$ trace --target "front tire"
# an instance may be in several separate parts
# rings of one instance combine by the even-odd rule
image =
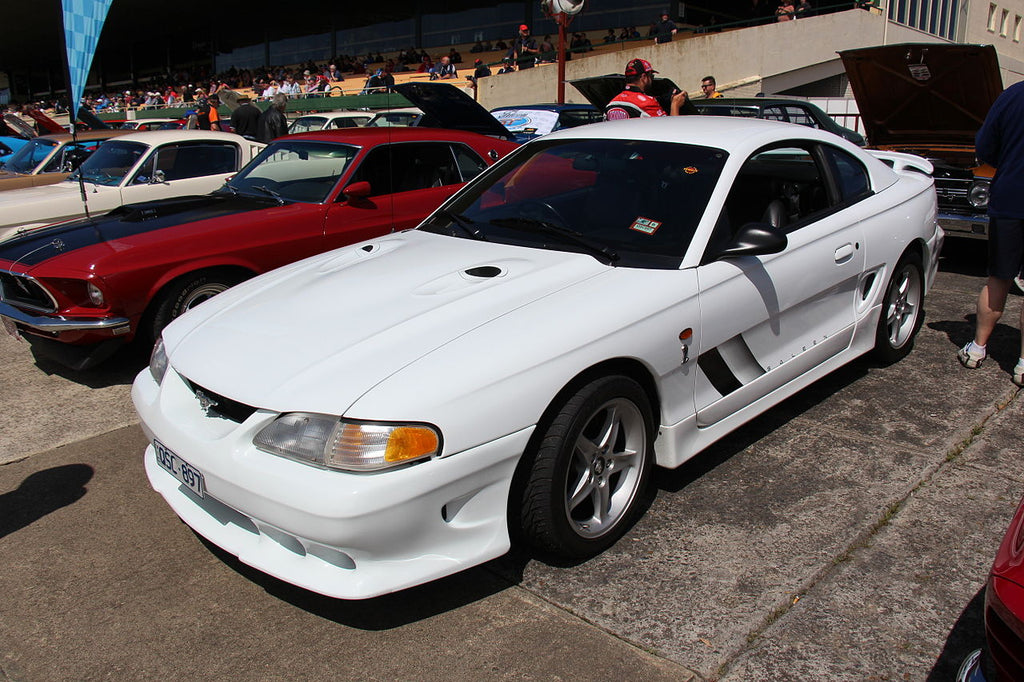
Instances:
[[[166,291],[162,294],[151,318],[149,333],[153,342],[158,338],[164,327],[177,317],[214,296],[241,282],[245,278],[233,273],[218,271],[205,271],[187,275],[172,283]]]
[[[539,441],[523,491],[520,519],[524,539],[539,549],[567,559],[581,559],[596,555],[614,544],[628,529],[640,514],[652,467],[654,428],[649,399],[643,389],[632,379],[622,376],[610,376],[596,379],[586,384],[560,406]]]
[[[883,301],[883,306],[877,328],[874,354],[877,359],[886,364],[894,363],[906,356],[913,347],[914,340],[923,322],[924,313],[923,304],[924,295],[923,274],[920,256],[914,253],[907,253],[898,262],[888,283]]]

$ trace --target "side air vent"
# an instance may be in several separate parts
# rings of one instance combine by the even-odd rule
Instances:
[[[465,270],[466,274],[474,277],[483,278],[492,278],[501,274],[501,269],[495,266],[480,266]]]

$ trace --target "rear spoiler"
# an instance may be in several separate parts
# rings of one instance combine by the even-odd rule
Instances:
[[[909,171],[914,171],[933,176],[934,168],[931,162],[917,155],[891,151],[881,150],[870,150],[869,148],[868,152],[891,167],[898,173]]]

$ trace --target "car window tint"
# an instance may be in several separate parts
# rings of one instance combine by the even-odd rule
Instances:
[[[869,176],[864,166],[856,159],[844,151],[830,146],[823,146],[823,154],[832,167],[841,196],[841,202],[851,202],[864,197],[871,193]]]
[[[728,230],[730,236],[746,223],[757,222],[768,223],[788,232],[798,228],[814,216],[831,207],[826,182],[820,167],[809,148],[795,146],[778,146],[755,153],[742,166],[728,195],[724,209],[724,219],[720,219],[721,230]],[[718,233],[717,238],[720,246],[724,236]]]
[[[204,143],[202,144],[177,144],[165,145],[156,151],[156,170],[163,171],[165,180],[170,181],[228,173],[237,169],[239,155],[237,146],[230,144]]]
[[[762,118],[767,120],[786,121],[788,120],[783,107],[779,106],[767,106],[763,109]]]
[[[329,127],[341,129],[346,128],[358,127],[358,119],[352,118],[337,118],[333,119]]]
[[[554,225],[555,231],[566,230],[617,252],[623,263],[648,267],[676,267],[687,249],[728,156],[722,149],[645,140],[602,140],[580,139],[530,142],[530,151],[502,165],[498,175],[488,175],[491,182],[461,196],[449,209],[475,224],[488,239],[541,248],[580,249],[579,245],[544,232],[545,224]]]
[[[603,121],[603,115],[601,112],[586,110],[566,110],[559,113],[558,128],[569,128],[600,121]]]
[[[817,123],[804,108],[797,105],[790,105],[785,107],[786,113],[790,122],[814,128],[819,128]]]
[[[365,181],[371,185],[371,196],[418,190],[458,183],[462,181],[459,167],[448,143],[402,143],[379,146],[371,151],[352,177],[352,182]]]
[[[469,181],[487,168],[487,163],[481,158],[471,149],[462,145],[454,145],[452,148],[455,155],[456,164],[460,173],[462,182]]]

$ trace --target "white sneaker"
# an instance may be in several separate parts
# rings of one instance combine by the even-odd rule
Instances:
[[[1019,387],[1024,387],[1024,365],[1019,362],[1015,366],[1012,371],[1012,382]]]
[[[957,352],[957,358],[963,366],[970,369],[974,369],[980,367],[987,355],[984,351],[980,353],[969,350],[971,344],[970,342]]]

